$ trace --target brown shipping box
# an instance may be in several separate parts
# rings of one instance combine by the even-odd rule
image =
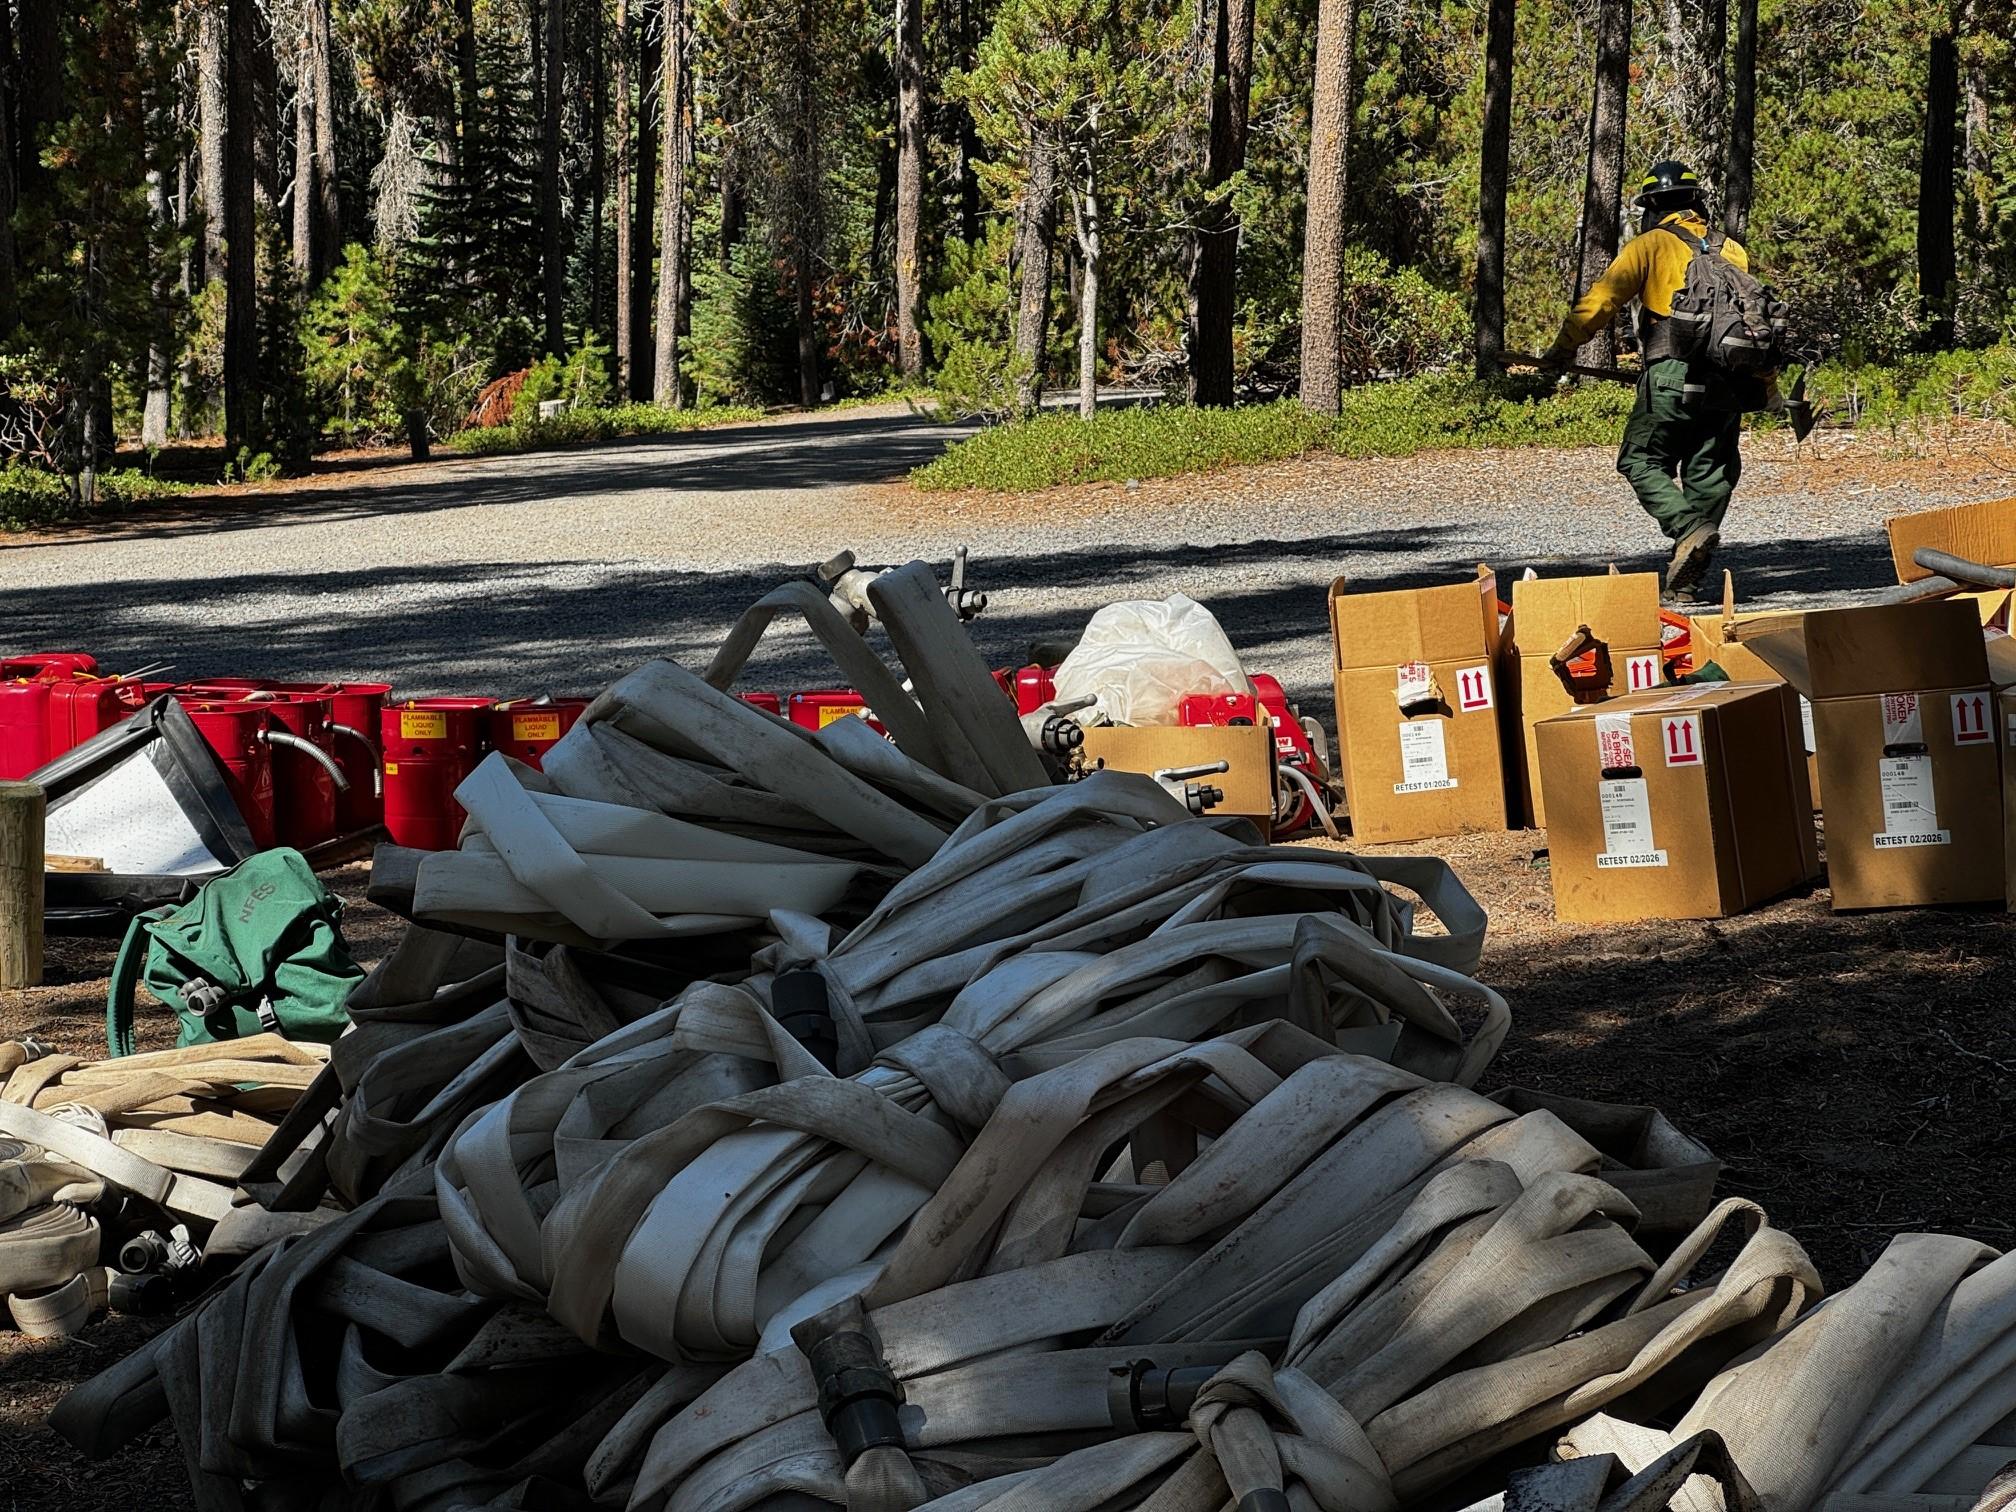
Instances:
[[[1950,601],[1811,612],[1800,630],[1759,637],[1751,647],[1810,698],[1825,811],[1829,879],[1836,910],[2002,900],[2004,896],[2004,853],[1994,695],[1977,609],[1966,601]]]
[[[1543,721],[1627,693],[1658,688],[1663,679],[1658,575],[1650,573],[1609,574],[1580,577],[1520,579],[1513,584],[1510,650],[1505,662],[1512,685],[1506,697],[1517,721],[1518,740],[1508,739],[1513,765],[1512,788],[1526,822],[1544,828],[1548,822],[1535,728]],[[1585,624],[1601,647],[1590,673],[1565,679],[1555,671],[1551,659]]]
[[[1725,572],[1721,615],[1700,615],[1692,618],[1693,653],[1692,660],[1696,672],[1712,661],[1734,682],[1783,682],[1782,676],[1751,649],[1749,642],[1763,635],[1798,629],[1803,615],[1797,611],[1736,611],[1733,575]],[[1800,693],[1801,720],[1811,805],[1816,812],[1822,807],[1814,749],[1810,700]]]
[[[2005,691],[1998,695],[1998,728],[2002,733],[2003,754],[2002,758],[2005,877],[2005,903],[2016,910],[2016,691]]]
[[[1081,751],[1087,769],[1101,763],[1111,769],[1147,773],[1228,761],[1229,771],[1190,780],[1222,789],[1225,799],[1207,812],[1209,817],[1239,816],[1253,820],[1265,834],[1271,834],[1275,801],[1275,749],[1272,729],[1264,726],[1152,727],[1113,727],[1088,728]]]
[[[1538,725],[1539,755],[1551,799],[1548,844],[1557,917],[1567,922],[1614,922],[1653,918],[1715,918],[1739,913],[1813,880],[1819,869],[1813,822],[1806,794],[1797,700],[1790,688],[1779,683],[1714,683],[1629,695],[1552,718]]]
[[[1495,578],[1483,572],[1473,581],[1433,588],[1353,594],[1341,578],[1331,586],[1329,599],[1339,751],[1353,834],[1360,842],[1379,843],[1506,828],[1507,814],[1496,682],[1499,639]]]
[[[1889,518],[1885,522],[1895,572],[1900,583],[1917,581],[1935,575],[1912,560],[1918,548],[1937,549],[1979,564],[1994,566],[2016,565],[2016,497],[1929,510]]]

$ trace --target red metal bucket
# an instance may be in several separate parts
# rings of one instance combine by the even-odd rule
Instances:
[[[495,700],[481,697],[440,697],[403,701],[382,709],[380,725],[384,776],[384,823],[395,844],[430,850],[453,849],[467,814],[451,795],[485,754],[486,720]]]
[[[337,835],[337,787],[329,769],[305,752],[280,744],[273,754],[276,831],[280,843],[303,850],[323,843]],[[268,699],[246,699],[246,706],[265,710],[272,718],[273,726],[309,743],[333,759],[334,738],[330,728],[331,697],[325,695],[286,694]]]
[[[573,727],[592,700],[585,697],[559,697],[539,702],[516,700],[499,702],[487,717],[489,747],[536,769],[542,768],[544,754]]]
[[[383,701],[391,686],[383,683],[354,682],[338,684],[332,699],[332,729],[336,759],[350,785],[349,791],[338,795],[338,833],[353,834],[380,824],[383,817],[381,726]]]
[[[178,700],[219,761],[228,788],[259,849],[268,849],[276,843],[273,749],[261,737],[272,723],[268,707],[241,701],[206,701],[183,697]]]

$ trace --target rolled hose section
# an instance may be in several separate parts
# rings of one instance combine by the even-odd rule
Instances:
[[[349,793],[351,784],[334,759],[314,743],[286,731],[268,729],[260,732],[258,738],[270,744],[282,746],[301,752],[312,759],[330,774],[339,792]]]
[[[1915,549],[1912,559],[1916,565],[1932,573],[1974,588],[1989,589],[2016,587],[2016,569],[1986,565],[1943,551],[1928,547]]]
[[[329,727],[332,733],[343,736],[359,743],[364,747],[369,759],[368,763],[371,771],[373,796],[383,796],[383,776],[380,764],[378,748],[372,740],[360,730],[344,724],[332,723]]]
[[[849,1508],[865,1512],[902,1512],[930,1499],[907,1451],[897,1414],[904,1394],[885,1359],[857,1295],[793,1327],[793,1341],[806,1358],[817,1388],[819,1415],[839,1451],[844,1466]]]

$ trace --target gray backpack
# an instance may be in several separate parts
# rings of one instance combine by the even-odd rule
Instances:
[[[1668,333],[1672,355],[1737,374],[1752,374],[1783,366],[1787,307],[1766,285],[1722,255],[1725,238],[1716,234],[1698,240],[1670,226],[1662,226],[1691,250],[1684,286],[1674,298]]]

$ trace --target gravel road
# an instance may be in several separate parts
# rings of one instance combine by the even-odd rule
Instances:
[[[963,541],[994,604],[975,629],[983,650],[1000,664],[1020,658],[1032,638],[1074,634],[1088,612],[1113,599],[1185,592],[1213,607],[1255,670],[1271,670],[1311,709],[1328,704],[1325,586],[1339,574],[1370,589],[1446,580],[1486,560],[1505,570],[1657,566],[1662,545],[1601,451],[1470,452],[1371,463],[1325,458],[1184,480],[1066,490],[1034,498],[916,495],[895,483],[958,431],[897,407],[777,421],[588,450],[332,472],[285,491],[228,495],[0,548],[0,640],[18,649],[83,647],[115,666],[172,659],[179,675],[374,676],[408,693],[591,690],[651,655],[702,659],[738,611],[782,576],[851,546],[867,563],[943,557]],[[1859,454],[1852,438],[1824,437],[1795,459],[1787,443],[1756,442],[1723,552],[1748,604],[1812,603],[1890,580],[1879,521],[1902,510],[2013,492],[2003,465],[1973,451],[1906,465]],[[806,686],[826,671],[809,638],[783,630],[764,648],[748,686]]]

